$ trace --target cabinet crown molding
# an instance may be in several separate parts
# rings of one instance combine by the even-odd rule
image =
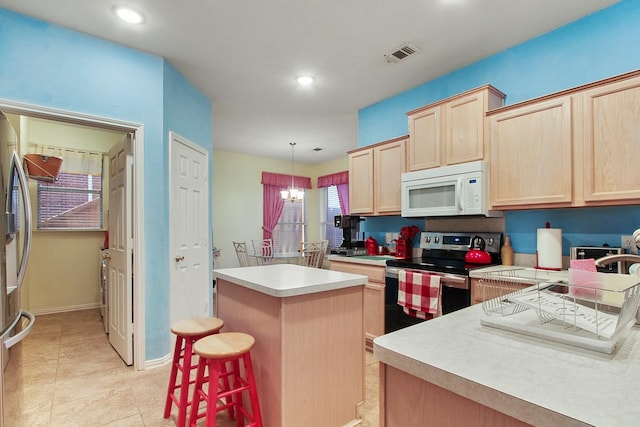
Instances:
[[[486,90],[504,99],[507,96],[503,92],[493,86],[488,84],[481,86],[477,87],[464,92],[459,93],[424,106],[415,109],[405,113],[406,115],[410,115],[415,114],[427,109],[432,108],[438,105],[446,103],[469,95],[478,92],[484,91]]]
[[[533,104],[561,97],[574,94],[593,88],[640,76],[640,69],[603,79],[567,89],[549,94],[541,96],[487,111],[486,115],[487,117],[531,104]]]
[[[380,142],[357,148],[349,151],[347,151],[347,154],[357,153],[357,152],[373,148],[398,141],[404,140],[408,139],[409,135],[407,135],[409,134],[394,138]]]

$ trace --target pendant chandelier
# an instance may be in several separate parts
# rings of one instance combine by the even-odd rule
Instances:
[[[283,200],[288,200],[291,202],[299,201],[303,200],[304,195],[304,191],[301,189],[296,189],[294,185],[294,148],[296,144],[295,142],[290,142],[291,150],[291,187],[287,190],[282,190],[280,193]]]

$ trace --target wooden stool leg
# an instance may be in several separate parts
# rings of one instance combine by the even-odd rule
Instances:
[[[176,341],[170,376],[166,400],[165,404],[164,415],[164,419],[169,418],[173,401],[171,397],[173,393],[174,395],[177,376],[178,367],[180,360],[183,342],[183,338],[177,335]]]
[[[256,427],[263,427],[261,414],[260,407],[257,394],[257,389],[253,369],[250,353],[248,351],[243,357],[245,372],[249,386],[249,393],[251,405],[251,409]]]
[[[202,390],[203,380],[205,376],[205,369],[207,362],[204,358],[200,358],[199,361],[196,377],[191,404],[190,414],[189,421],[189,426],[194,426],[196,425],[199,408],[200,401],[203,399],[201,394]]]

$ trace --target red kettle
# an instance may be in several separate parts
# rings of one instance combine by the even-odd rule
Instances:
[[[376,239],[371,236],[365,241],[365,246],[368,255],[377,255],[378,251],[378,244],[376,240]]]
[[[470,249],[465,255],[465,262],[475,264],[489,264],[492,262],[490,253],[485,250],[485,242],[483,238],[477,235],[472,238],[470,245]]]

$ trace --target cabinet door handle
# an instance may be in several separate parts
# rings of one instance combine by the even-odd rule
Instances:
[[[183,261],[185,257],[183,256],[176,256],[175,259],[176,263],[177,262]]]

